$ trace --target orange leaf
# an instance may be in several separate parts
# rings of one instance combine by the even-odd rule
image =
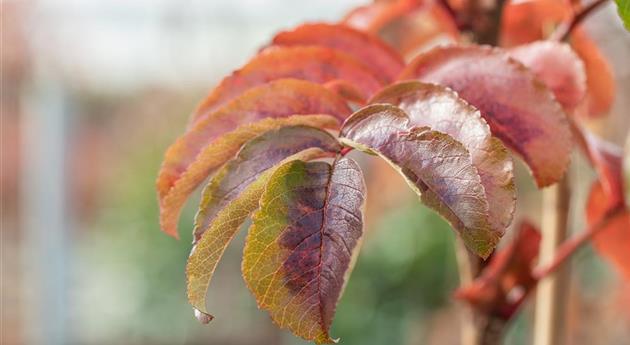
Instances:
[[[485,46],[451,46],[436,48],[415,58],[405,69],[399,79],[413,79],[445,85],[457,92],[459,96],[480,110],[481,114],[488,123],[494,135],[519,154],[529,166],[539,187],[548,186],[558,181],[564,174],[569,162],[572,145],[571,131],[562,107],[554,98],[552,93],[523,65],[508,57],[507,53],[497,48],[493,49]]]
[[[460,38],[459,31],[455,22],[451,15],[441,6],[434,2],[429,2],[423,6],[407,13],[396,20],[383,27],[379,33],[389,43],[397,49],[406,59],[410,59],[434,45],[447,42],[457,42]]]
[[[298,46],[296,47],[271,47],[262,51],[243,67],[224,79],[197,108],[191,121],[191,126],[211,113],[230,100],[251,88],[280,78],[292,78],[306,80],[317,83],[325,83],[329,81],[339,79],[347,81],[361,91],[363,98],[367,99],[383,85],[370,69],[352,56],[340,51],[325,47],[311,46],[307,47]]]
[[[379,32],[383,27],[402,16],[419,7],[426,2],[423,0],[395,0],[391,1],[376,1],[368,5],[356,8],[345,16],[342,22],[352,27],[375,34]]]
[[[630,229],[630,212],[625,204],[624,193],[624,180],[622,172],[622,158],[621,149],[598,138],[583,129],[581,133],[588,157],[598,173],[600,179],[593,183],[588,199],[586,211],[587,221],[590,226],[605,221],[605,226],[594,236],[593,241],[594,246],[600,255],[613,263],[626,278],[630,280]],[[621,208],[621,213],[609,214]]]
[[[342,51],[351,55],[363,62],[382,80],[389,82],[396,78],[404,66],[404,63],[400,55],[376,36],[359,31],[345,25],[337,24],[338,25],[331,24],[317,23],[302,25],[291,31],[280,32],[273,40],[272,44],[280,46],[311,45],[323,46]]]
[[[588,116],[594,116],[603,115],[609,111],[614,100],[615,92],[615,82],[611,67],[604,55],[600,51],[598,46],[588,37],[584,31],[578,28],[574,30],[570,38],[570,42],[573,48],[585,64],[588,90],[588,97],[587,101],[588,109]]]
[[[510,0],[504,5],[501,23],[501,28],[500,41],[502,46],[510,47],[543,39],[548,37],[558,24],[572,17],[573,11],[570,3],[565,0],[538,0],[518,1]]]
[[[342,99],[322,86],[310,82],[292,79],[282,79],[251,89],[202,120],[176,141],[167,151],[158,177],[157,186],[160,203],[161,227],[167,233],[176,237],[177,231],[176,223],[182,207],[190,193],[214,170],[234,156],[242,144],[265,131],[289,125],[310,125],[316,127],[334,128],[339,124],[335,119],[344,119],[351,111]],[[300,116],[295,114],[331,114],[327,115]]]

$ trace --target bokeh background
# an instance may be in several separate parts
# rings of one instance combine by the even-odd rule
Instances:
[[[184,264],[190,248],[192,221],[197,200],[190,201],[181,221],[182,240],[176,241],[160,232],[154,183],[164,149],[184,130],[189,113],[221,77],[242,64],[277,31],[305,21],[336,21],[349,9],[367,0],[21,0],[2,0],[2,58],[2,168],[2,306],[1,344],[279,344],[303,344],[285,331],[275,329],[266,313],[257,309],[240,276],[241,235],[228,250],[211,286],[210,306],[217,318],[208,326],[198,324],[185,298]],[[457,281],[452,232],[441,219],[421,206],[410,193],[401,192],[391,174],[365,159],[370,183],[366,242],[338,310],[332,333],[346,344],[456,344],[458,339],[458,305],[450,298]],[[581,250],[573,262],[568,321],[571,344],[627,344],[630,337],[630,288],[589,248]],[[611,116],[592,125],[603,135],[620,145],[624,142],[630,118],[630,34],[624,32],[612,6],[607,6],[590,19],[587,27],[611,61],[619,87]],[[517,217],[540,221],[540,197],[521,165],[518,172],[519,201]],[[574,232],[582,230],[585,189],[594,174],[577,155],[571,174],[577,184],[571,224]],[[506,344],[529,344],[532,302],[510,326]]]

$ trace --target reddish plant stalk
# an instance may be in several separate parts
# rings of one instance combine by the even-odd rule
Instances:
[[[562,243],[558,249],[554,259],[546,265],[536,268],[533,273],[534,278],[541,279],[554,272],[570,259],[573,254],[585,244],[589,242],[595,235],[605,228],[611,219],[623,211],[623,207],[617,207],[610,212],[600,221],[590,226],[579,234],[569,240]]]
[[[550,36],[550,40],[561,41],[567,41],[570,35],[575,28],[587,17],[591,14],[603,4],[609,1],[607,0],[595,0],[584,8],[570,19],[569,21],[559,26],[555,32]]]
[[[344,156],[346,155],[354,149],[351,147],[346,147],[348,146],[344,147],[343,147],[339,153],[339,155],[343,157]]]

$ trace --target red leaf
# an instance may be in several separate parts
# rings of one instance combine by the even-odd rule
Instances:
[[[621,213],[618,213],[609,218],[605,227],[596,234],[593,239],[594,246],[598,253],[612,263],[626,279],[630,280],[630,213],[626,207]],[[595,182],[592,186],[587,205],[587,220],[590,225],[600,222],[613,207],[614,203],[609,197],[602,186],[599,182]]]
[[[396,106],[384,104],[374,104],[361,109],[348,118],[343,126],[340,141],[347,145],[369,153],[375,153],[392,165],[406,180],[411,188],[419,195],[423,203],[443,216],[461,236],[467,246],[475,253],[484,258],[490,254],[504,233],[504,228],[493,228],[489,220],[489,206],[486,194],[478,172],[472,161],[469,153],[463,145],[447,134],[431,130],[427,127],[415,127],[406,113]]]
[[[583,145],[592,164],[598,172],[599,180],[593,183],[587,202],[586,213],[588,225],[593,225],[605,221],[605,226],[594,236],[593,241],[594,246],[600,255],[613,263],[626,278],[630,280],[630,212],[625,204],[624,191],[624,179],[622,171],[622,158],[621,149],[600,139],[586,131],[580,131]]]
[[[368,34],[340,24],[335,25],[333,24],[315,23],[302,25],[291,31],[281,32],[273,39],[272,44],[280,46],[311,45],[323,46],[339,50],[353,56],[358,60],[363,62],[377,75],[382,79],[390,82],[396,78],[404,66],[402,58],[396,51],[382,41],[376,36]]]
[[[262,51],[243,67],[224,79],[198,107],[193,116],[192,124],[207,116],[227,102],[251,88],[280,78],[292,78],[306,80],[317,83],[324,83],[334,80],[345,80],[360,90],[362,97],[366,99],[380,89],[382,82],[361,62],[346,53],[326,47],[311,46],[307,47],[300,46],[296,47],[271,47]]]
[[[511,56],[525,65],[542,81],[552,90],[556,98],[563,106],[568,113],[576,108],[584,98],[586,91],[586,78],[584,65],[582,61],[568,45],[552,41],[538,41],[533,43],[523,45],[513,48],[508,52]]]
[[[611,207],[615,207],[616,205],[625,203],[624,198],[624,181],[622,169],[622,150],[621,148],[594,135],[577,125],[575,127],[576,138],[579,139],[580,147],[584,152],[592,165],[598,173],[600,182],[610,202]]]
[[[505,5],[502,19],[501,40],[501,45],[510,47],[547,38],[559,24],[566,21],[572,17],[573,11],[570,2],[566,0],[531,0],[522,2],[510,1]],[[571,33],[569,41],[575,51],[585,64],[587,80],[587,116],[598,116],[608,112],[614,99],[615,91],[615,84],[610,65],[597,46],[579,26]]]
[[[493,134],[499,138],[509,147],[521,155],[532,171],[539,187],[551,185],[561,179],[568,166],[572,144],[571,131],[561,105],[555,101],[552,93],[521,64],[507,56],[503,50],[480,46],[452,46],[437,48],[417,57],[406,68],[399,79],[413,79],[445,85],[457,92],[459,96],[481,111],[481,114],[491,127]]]
[[[541,236],[534,226],[527,222],[523,222],[519,227],[517,237],[509,244],[495,253],[479,277],[470,285],[461,287],[455,292],[455,296],[468,302],[485,313],[506,320],[512,316],[526,296],[536,284],[536,280],[532,274],[533,264],[538,255]]]

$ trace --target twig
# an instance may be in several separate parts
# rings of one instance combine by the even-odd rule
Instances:
[[[533,273],[533,277],[536,279],[541,279],[556,271],[560,267],[579,249],[603,229],[610,221],[613,218],[623,211],[623,207],[620,206],[612,210],[598,222],[590,226],[572,239],[566,241],[559,247],[553,260],[547,264],[536,268]]]
[[[587,6],[583,8],[580,12],[575,15],[567,22],[561,25],[554,31],[550,37],[550,40],[559,41],[567,41],[571,33],[576,27],[578,25],[595,10],[608,1],[609,0],[595,0]]]

